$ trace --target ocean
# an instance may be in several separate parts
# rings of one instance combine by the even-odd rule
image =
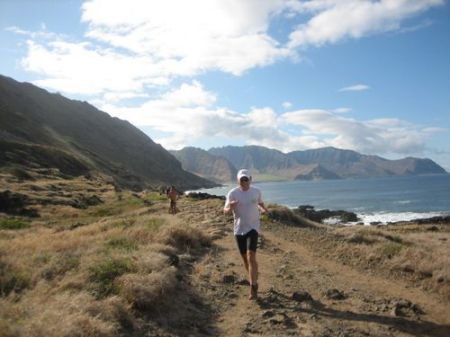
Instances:
[[[399,221],[404,221],[444,215],[450,215],[450,174],[441,174],[437,175],[402,176],[362,179],[328,180],[312,181],[256,182],[252,185],[261,189],[265,203],[275,203],[296,209],[299,205],[309,205],[314,206],[316,210],[324,209],[337,210],[343,210],[355,212],[364,224],[375,222],[385,223]],[[217,188],[203,189],[198,191],[218,195],[225,195],[234,185],[230,185]]]

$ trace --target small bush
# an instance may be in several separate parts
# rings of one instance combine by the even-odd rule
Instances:
[[[103,217],[115,215],[119,214],[122,211],[115,208],[116,207],[108,206],[104,206],[102,207],[96,208],[91,211],[90,212],[90,213],[92,216]]]
[[[176,271],[175,267],[170,267],[158,272],[153,272],[149,274],[142,275],[138,274],[128,274],[121,277],[118,282],[120,285],[120,292],[125,299],[136,308],[141,309],[145,309],[160,308],[165,301],[169,301],[173,295],[172,293],[175,289],[177,284]]]
[[[74,269],[78,268],[80,263],[80,257],[76,255],[69,253],[62,253],[61,255],[55,256],[47,267],[41,272],[41,276],[47,280],[51,280],[59,275],[63,275],[67,272]]]
[[[10,173],[20,180],[34,180],[36,179],[25,170],[21,168],[11,168]]]
[[[39,303],[29,301],[21,304],[18,308],[22,310],[24,316],[18,318],[21,320],[11,323],[21,327],[21,333],[13,337],[78,337],[82,336],[101,337],[118,337],[123,335],[120,332],[120,326],[117,315],[114,311],[119,311],[118,314],[126,310],[125,303],[121,304],[110,303],[108,299],[96,301],[93,297],[86,293],[82,292],[77,293],[63,292],[39,298]]]
[[[127,219],[122,219],[118,221],[111,223],[111,227],[127,228],[131,227],[136,223],[136,219],[130,218],[125,218]]]
[[[384,237],[388,240],[392,242],[395,242],[400,244],[404,243],[403,239],[399,236],[384,235]]]
[[[283,224],[292,226],[301,227],[310,227],[310,225],[300,216],[296,215],[293,211],[288,208],[284,207],[278,207],[276,208],[271,208],[271,209],[268,215],[269,215],[269,219],[274,220]]]
[[[184,226],[171,226],[169,227],[165,227],[159,234],[159,241],[165,244],[170,245],[174,247],[180,251],[186,251],[192,249],[197,249],[203,246],[211,246],[211,239],[204,234],[199,230],[195,228]]]
[[[42,253],[44,254],[35,255],[33,258],[33,262],[37,264],[45,264],[51,261],[52,256],[51,255],[47,253]]]
[[[375,241],[376,240],[366,237],[364,234],[360,233],[356,233],[352,235],[347,239],[348,242],[356,244],[373,244]]]
[[[153,272],[160,271],[168,267],[170,262],[169,256],[164,254],[160,252],[151,252],[151,251],[144,254],[140,254],[137,258],[137,262],[139,273],[147,274]]]
[[[114,280],[118,277],[126,273],[132,272],[136,269],[134,265],[131,260],[127,259],[118,259],[108,258],[94,265],[89,268],[89,281],[93,283],[93,288],[92,288],[94,295],[98,298],[103,298],[114,292],[116,290],[114,287]]]
[[[132,251],[138,249],[137,244],[128,238],[124,237],[116,237],[118,238],[113,238],[109,240],[106,244],[108,248],[118,249],[126,251]]]
[[[161,194],[157,192],[151,192],[147,194],[146,193],[145,200],[150,201],[165,201],[168,199],[166,195],[165,194]]]
[[[19,292],[26,288],[30,285],[30,276],[22,270],[18,269],[7,263],[0,261],[0,296],[5,296],[9,294],[14,291],[15,292]]]
[[[163,225],[166,223],[166,220],[161,218],[152,218],[145,222],[145,227],[152,230],[157,230]]]
[[[1,318],[0,319],[0,337],[16,337],[20,336],[20,330],[17,326],[13,326],[8,320]]]
[[[0,230],[3,229],[16,230],[28,228],[30,227],[30,223],[28,222],[23,221],[19,219],[13,218],[5,218],[0,220]]]
[[[132,195],[127,199],[126,200],[126,204],[129,206],[142,206],[144,203],[145,202],[141,199],[137,197]]]
[[[398,254],[403,248],[404,247],[400,244],[395,242],[390,242],[385,244],[380,247],[381,251],[381,254],[385,257],[389,258],[389,259]]]

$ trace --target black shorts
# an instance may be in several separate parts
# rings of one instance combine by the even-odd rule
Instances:
[[[236,240],[238,247],[238,248],[241,254],[246,254],[247,250],[251,251],[256,252],[257,248],[258,236],[258,232],[253,229],[243,235],[235,235]]]

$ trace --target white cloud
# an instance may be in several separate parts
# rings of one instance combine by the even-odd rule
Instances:
[[[310,45],[320,46],[325,43],[336,42],[348,37],[358,38],[387,30],[402,29],[401,25],[404,20],[431,7],[443,4],[445,0],[384,0],[375,2],[367,0],[313,0],[307,1],[285,0],[194,0],[190,1],[178,0],[155,1],[133,0],[122,1],[90,0],[82,5],[82,20],[87,26],[82,42],[49,32],[44,23],[39,32],[28,32],[16,27],[8,27],[9,31],[29,36],[27,56],[21,61],[24,68],[41,76],[35,83],[50,89],[70,94],[77,94],[121,97],[121,93],[140,95],[150,87],[168,86],[174,78],[194,79],[197,75],[213,70],[217,70],[239,76],[256,67],[263,67],[286,58],[299,59],[298,49]],[[303,23],[290,32],[288,43],[283,44],[269,34],[272,21],[281,18],[301,19]]]
[[[242,143],[260,145],[285,151],[289,151],[328,146],[350,149],[369,154],[399,154],[404,155],[420,153],[424,150],[426,141],[435,134],[444,130],[440,128],[418,126],[403,120],[392,118],[382,118],[364,121],[343,117],[341,113],[320,109],[307,109],[278,113],[270,108],[253,108],[247,112],[238,112],[215,106],[217,99],[216,94],[209,92],[197,81],[193,81],[161,95],[159,99],[149,100],[137,107],[125,107],[109,104],[100,107],[105,111],[114,116],[127,120],[140,127],[149,127],[155,130],[166,133],[167,137],[153,139],[167,148],[174,149],[194,143],[198,140],[219,137],[238,140]]]
[[[47,31],[45,24],[41,24],[41,30],[37,31],[30,31],[19,28],[21,27],[13,26],[9,26],[5,28],[4,27],[5,31],[7,31],[20,35],[26,36],[33,39],[45,38],[48,39],[57,39],[61,37],[57,34]]]
[[[82,5],[82,21],[88,24],[83,41],[76,41],[50,34],[43,28],[42,32],[33,33],[21,30],[17,27],[9,27],[8,31],[29,36],[27,56],[21,62],[26,70],[41,75],[42,79],[34,83],[48,88],[71,94],[100,95],[110,92],[133,92],[140,95],[147,86],[166,86],[176,77],[192,77],[211,70],[218,70],[238,76],[252,68],[265,66],[283,58],[293,55],[292,51],[282,46],[267,33],[271,18],[284,7],[283,0],[249,1],[196,0],[190,1],[171,0],[165,1],[144,1],[140,0],[120,1],[90,0]]]
[[[137,107],[122,107],[110,104],[103,105],[101,109],[116,117],[127,120],[135,125],[151,127],[156,130],[171,133],[168,138],[154,139],[167,148],[179,148],[191,143],[198,139],[205,137],[225,137],[233,139],[241,139],[245,142],[259,142],[266,145],[273,143],[282,144],[287,135],[278,129],[277,116],[271,108],[254,109],[247,113],[240,113],[227,109],[213,106],[217,97],[212,93],[205,90],[199,82],[194,81],[189,84],[184,83],[178,88],[162,95],[160,99],[150,100]]]
[[[342,108],[337,108],[333,110],[333,112],[341,114],[347,113],[351,111],[352,110],[351,108],[341,107]]]
[[[358,38],[377,33],[397,30],[401,28],[402,21],[420,13],[432,7],[444,4],[446,0],[383,0],[379,1],[361,0],[311,0],[306,2],[296,3],[290,8],[300,13],[313,13],[312,17],[307,23],[301,24],[290,35],[290,39],[289,46],[292,48],[310,46],[308,45],[319,46],[329,43],[335,43],[343,39],[350,38]]]
[[[364,153],[373,154],[408,154],[421,153],[425,148],[426,141],[434,134],[442,131],[435,128],[422,127],[402,120],[388,118],[365,121],[360,121],[350,118],[346,118],[326,110],[314,109],[316,110],[301,110],[285,113],[280,117],[286,123],[296,125],[300,128],[304,129],[304,133],[319,138],[323,144],[340,148],[351,149]]]
[[[129,0],[125,1],[89,0],[82,7],[82,21],[88,27],[80,41],[50,32],[44,24],[39,32],[29,32],[16,27],[6,28],[11,32],[28,37],[27,54],[22,60],[23,68],[40,76],[37,85],[66,93],[86,95],[102,109],[115,116],[128,120],[138,126],[146,126],[169,133],[169,137],[157,140],[169,149],[184,146],[202,137],[238,138],[249,144],[259,144],[287,151],[330,145],[370,153],[383,153],[386,148],[395,153],[411,153],[423,149],[425,140],[439,130],[412,125],[400,120],[386,119],[360,121],[338,115],[348,112],[350,108],[339,108],[332,111],[322,110],[297,110],[284,113],[265,107],[242,112],[216,106],[218,93],[208,92],[195,76],[211,71],[219,71],[238,76],[253,68],[262,67],[290,57],[294,59],[299,51],[307,47],[335,43],[350,38],[358,38],[382,32],[409,30],[402,26],[405,20],[430,8],[443,4],[445,0],[313,0],[307,1],[285,0],[173,0],[159,1]],[[286,18],[303,22],[278,40],[269,34],[272,21]],[[357,84],[340,89],[340,91],[360,91],[370,89],[367,84]],[[131,98],[148,98],[145,103],[127,106],[122,102]],[[172,87],[174,79],[187,82],[176,88]],[[149,94],[152,89],[164,93],[155,98]],[[292,109],[292,102],[282,102],[283,109]]]
[[[349,91],[365,91],[370,89],[371,88],[367,85],[363,84],[358,84],[350,86],[349,86],[339,89],[340,92]]]
[[[28,40],[28,56],[22,60],[22,65],[26,70],[47,75],[45,79],[34,81],[38,85],[68,93],[74,93],[90,95],[101,94],[108,92],[127,92],[142,93],[146,86],[168,84],[167,75],[162,67],[158,68],[147,59],[143,57],[133,57],[118,54],[111,50],[95,48],[89,43],[72,43],[59,40],[51,42],[46,46]]]
[[[289,109],[293,107],[291,106],[293,106],[291,102],[287,101],[286,101],[282,103],[282,107],[285,109]]]

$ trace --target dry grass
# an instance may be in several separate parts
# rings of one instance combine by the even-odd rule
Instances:
[[[207,247],[211,245],[211,239],[198,229],[189,227],[181,226],[168,226],[163,228],[158,234],[157,240],[162,243],[168,245],[172,246],[176,248],[181,252],[191,251],[193,249],[198,249],[202,247]]]
[[[26,337],[118,336],[140,329],[138,317],[143,310],[148,313],[155,309],[159,314],[165,310],[171,310],[169,300],[178,291],[180,270],[178,254],[199,252],[211,244],[211,240],[199,230],[185,224],[178,224],[176,218],[166,215],[166,199],[154,193],[135,195],[128,192],[114,193],[112,188],[81,179],[70,181],[33,181],[35,192],[56,191],[69,192],[73,195],[91,189],[103,200],[103,204],[82,209],[56,205],[38,206],[41,217],[31,222],[24,218],[3,218],[0,227],[0,337]],[[26,190],[22,185],[18,184],[17,190]]]
[[[120,294],[131,304],[135,307],[142,310],[160,310],[165,301],[171,301],[171,298],[178,283],[176,276],[176,271],[175,267],[169,267],[159,271],[154,271],[149,273],[139,274],[127,274],[119,278],[117,282],[120,288]]]
[[[400,225],[377,227],[344,227],[335,229],[331,235],[323,243],[322,251],[349,264],[389,276],[402,278],[413,282],[417,285],[439,294],[448,300],[450,299],[450,228],[443,226],[429,231],[430,226],[404,225]]]

